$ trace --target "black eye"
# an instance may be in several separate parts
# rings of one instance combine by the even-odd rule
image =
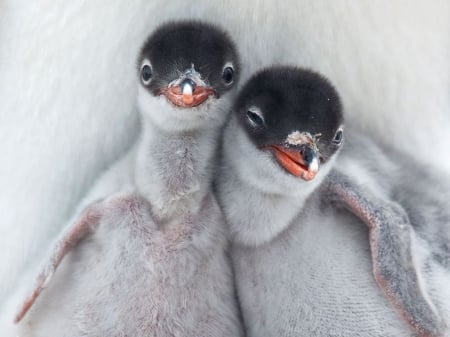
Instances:
[[[342,129],[338,129],[333,139],[333,143],[336,145],[340,145],[342,141],[343,137],[343,131]]]
[[[247,117],[250,123],[253,127],[257,127],[259,128],[264,126],[264,120],[260,114],[260,113],[257,112],[251,109],[249,109],[246,114],[247,114]]]
[[[234,71],[232,67],[230,66],[228,66],[224,68],[222,76],[223,79],[226,84],[229,85],[232,83],[233,83],[234,75]]]
[[[148,85],[150,82],[152,78],[152,69],[150,65],[148,64],[144,64],[141,69],[141,75],[144,85]]]

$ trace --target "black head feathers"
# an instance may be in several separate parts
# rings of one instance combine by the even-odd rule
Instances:
[[[147,83],[146,78],[152,80],[148,82],[148,89],[155,94],[160,90],[179,77],[182,73],[194,69],[207,85],[213,88],[218,96],[229,89],[237,79],[239,75],[239,60],[234,43],[226,32],[213,25],[199,21],[179,21],[167,23],[159,27],[147,40],[141,50],[138,61],[138,69],[141,77]],[[143,71],[143,64],[147,60],[149,64]]]
[[[288,137],[297,131],[301,133],[306,132],[313,136],[321,156],[321,161],[325,162],[336,152],[342,141],[342,132],[343,116],[341,103],[338,93],[326,78],[310,70],[287,66],[275,66],[261,71],[249,79],[240,92],[234,106],[234,112],[251,139],[258,148],[263,148],[270,145],[285,143]]]

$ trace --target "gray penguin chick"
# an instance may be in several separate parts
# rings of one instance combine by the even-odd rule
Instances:
[[[399,196],[406,193],[395,180],[403,178],[400,173],[389,182],[385,177],[394,170],[381,150],[363,136],[355,139],[358,148],[351,145],[338,156],[343,141],[342,110],[338,94],[328,81],[314,72],[292,67],[272,67],[255,74],[243,87],[235,103],[231,120],[224,133],[223,145],[223,162],[217,185],[219,199],[229,225],[233,242],[232,251],[238,294],[248,336],[411,336],[414,331],[421,336],[444,336],[446,327],[444,320],[450,299],[439,301],[450,278],[449,269],[439,274],[439,281],[423,268],[420,259],[424,252],[436,251],[424,245],[417,249],[417,243],[422,240],[434,245],[422,232],[434,232],[437,225],[444,238],[440,241],[446,245],[437,252],[439,259],[448,261],[448,222],[409,218],[406,210],[415,210],[426,215],[427,210],[414,205],[416,200],[410,199],[409,207],[403,206],[403,200],[395,201],[393,186],[397,183]],[[432,284],[438,291],[433,292],[425,286]],[[361,219],[367,227],[360,226]]]
[[[238,336],[242,335],[229,258],[226,253],[227,240],[223,215],[210,188],[215,156],[220,130],[227,118],[234,85],[238,81],[239,59],[233,43],[226,33],[214,26],[196,21],[169,22],[155,31],[144,45],[138,59],[139,84],[138,89],[138,107],[141,113],[142,133],[134,148],[102,177],[83,203],[82,208],[57,239],[44,263],[34,286],[21,306],[16,318],[21,336]]]

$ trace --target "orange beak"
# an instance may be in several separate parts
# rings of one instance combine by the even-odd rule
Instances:
[[[307,181],[314,179],[317,174],[319,169],[318,160],[315,154],[313,158],[308,163],[305,159],[305,155],[301,151],[297,150],[290,149],[284,146],[280,145],[270,145],[265,148],[270,150],[274,155],[280,165],[285,168],[288,172]]]
[[[210,96],[216,96],[214,89],[208,87],[200,86],[196,86],[194,90],[190,85],[184,85],[182,89],[179,85],[177,86],[169,87],[161,90],[160,94],[165,95],[170,102],[179,107],[188,108],[194,107],[199,105],[206,101]]]

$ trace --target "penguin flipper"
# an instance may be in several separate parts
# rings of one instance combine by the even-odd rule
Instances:
[[[388,300],[401,313],[403,317],[416,331],[422,337],[435,337],[442,336],[442,332],[445,328],[442,320],[423,286],[422,275],[415,261],[414,251],[415,233],[405,210],[398,204],[390,201],[382,200],[350,180],[347,176],[334,170],[327,178],[326,189],[327,197],[331,197],[332,201],[344,207],[361,219],[369,227],[369,234],[374,276],[378,285]]]
[[[57,239],[52,248],[48,258],[45,261],[37,277],[33,288],[21,305],[15,317],[14,321],[16,324],[20,322],[32,306],[41,293],[49,283],[60,263],[66,254],[78,244],[84,237],[95,229],[98,224],[101,217],[101,214],[98,201],[87,207],[76,221],[70,223],[63,231]]]

